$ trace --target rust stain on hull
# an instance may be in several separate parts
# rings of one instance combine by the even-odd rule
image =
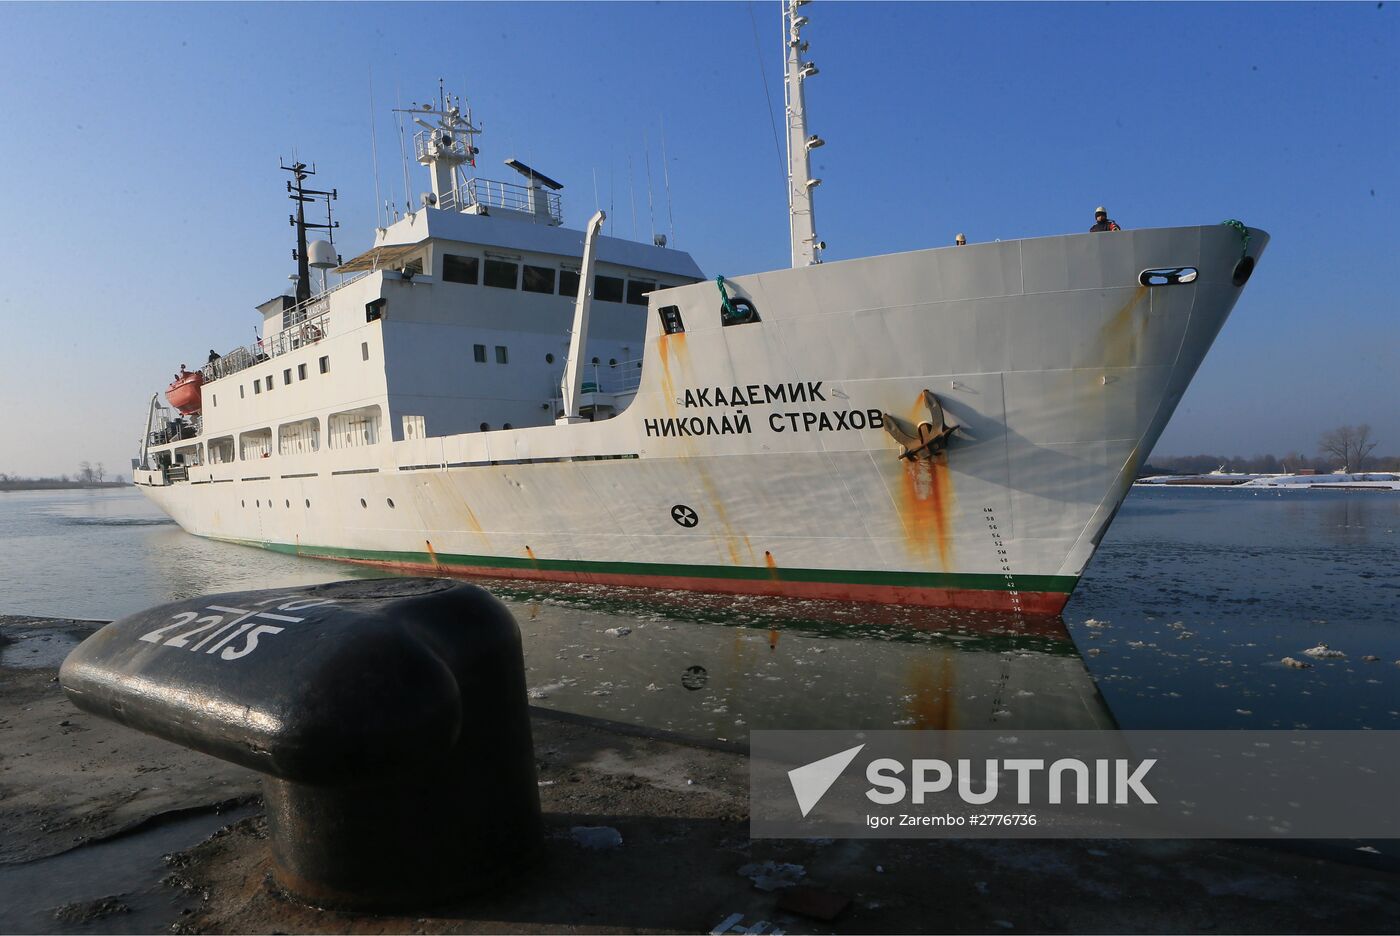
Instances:
[[[1127,367],[1138,359],[1138,344],[1145,326],[1145,316],[1134,315],[1134,310],[1147,294],[1148,287],[1139,285],[1131,297],[1105,324],[1100,333],[1100,353],[1102,366]]]
[[[435,570],[440,571],[442,567],[435,550],[432,545],[430,540],[425,540],[425,547]]]
[[[770,551],[765,551],[764,557],[765,564],[768,570],[769,578],[773,581],[780,581],[780,577],[778,568],[775,559]]]
[[[936,550],[941,569],[948,570],[952,559],[953,514],[955,498],[946,452],[940,452],[932,459],[909,459],[901,461],[902,481],[902,499],[901,510],[906,543],[912,554],[928,562]]]
[[[673,334],[663,334],[658,341],[662,378],[663,400],[667,413],[673,417],[676,413],[676,394],[671,366],[671,355],[677,356],[677,363],[683,365],[688,362],[688,357],[684,331]]]

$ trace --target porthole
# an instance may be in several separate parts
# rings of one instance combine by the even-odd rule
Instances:
[[[513,424],[508,422],[503,424],[502,429],[509,430],[513,429]]]
[[[545,359],[547,364],[553,364],[555,360],[555,356],[551,353],[546,353]]]
[[[480,425],[480,431],[489,431],[490,428],[488,422],[482,422]]]
[[[600,364],[600,357],[592,357],[592,363],[595,367]]]
[[[244,500],[240,500],[240,506],[244,508],[246,508],[246,501]]]
[[[616,367],[618,363],[614,357],[609,360],[609,367],[614,368]]]
[[[255,502],[255,507],[260,508],[261,504],[260,500],[259,500]]]
[[[386,498],[387,505],[391,510],[396,506],[391,498]]]
[[[309,499],[305,499],[305,506],[308,510],[310,508],[310,504]]]
[[[288,498],[285,502],[285,506],[288,510],[290,507],[290,502]]]
[[[365,499],[361,497],[360,502],[360,503],[362,507],[367,509],[367,503]]]

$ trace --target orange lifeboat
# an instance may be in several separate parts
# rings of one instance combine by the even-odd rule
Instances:
[[[201,387],[204,379],[201,371],[187,372],[172,382],[166,390],[166,396],[169,403],[183,415],[192,415],[201,413]]]

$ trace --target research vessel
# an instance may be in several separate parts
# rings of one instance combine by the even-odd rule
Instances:
[[[299,554],[434,572],[1043,613],[1061,610],[1268,243],[1266,233],[1237,223],[1030,238],[822,262],[809,153],[824,141],[808,132],[804,88],[818,71],[806,57],[805,16],[791,2],[783,7],[792,267],[714,280],[675,247],[603,236],[601,211],[579,230],[565,226],[558,181],[515,159],[513,183],[478,177],[478,129],[463,103],[446,95],[412,109],[414,154],[432,180],[420,203],[377,229],[370,249],[343,263],[303,210],[334,194],[308,189],[312,167],[288,165],[299,239],[296,291],[261,304],[262,339],[224,354],[183,385],[178,416],[153,396],[133,481],[189,533]]]

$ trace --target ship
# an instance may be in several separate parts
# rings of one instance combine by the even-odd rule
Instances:
[[[1002,240],[826,262],[816,228],[810,152],[825,142],[808,131],[804,89],[817,73],[801,32],[810,18],[789,0],[783,11],[791,267],[714,279],[660,235],[649,244],[604,235],[601,210],[580,229],[565,227],[559,182],[514,158],[512,183],[477,176],[480,132],[469,107],[444,91],[410,109],[414,154],[432,188],[377,229],[369,249],[343,262],[332,240],[307,240],[336,222],[308,223],[305,210],[337,195],[307,187],[315,166],[287,164],[298,238],[295,292],[261,303],[262,338],[211,359],[174,415],[156,393],[149,404],[133,482],[188,533],[290,553],[424,572],[1043,614],[1060,612],[1259,260],[1269,235],[1239,222]]]

